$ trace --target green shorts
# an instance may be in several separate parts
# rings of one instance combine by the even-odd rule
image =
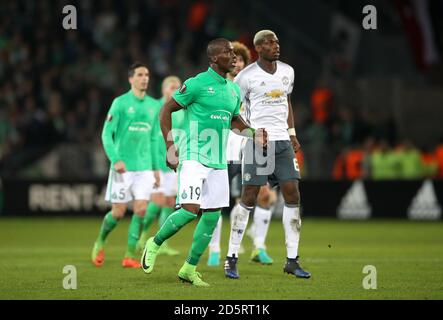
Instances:
[[[261,147],[255,145],[250,138],[243,149],[242,166],[242,185],[264,185],[268,182],[274,187],[284,182],[294,180],[300,180],[301,177],[297,160],[290,140],[270,141],[269,140],[267,148],[264,152]]]

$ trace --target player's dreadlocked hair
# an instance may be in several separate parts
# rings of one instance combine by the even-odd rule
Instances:
[[[232,43],[234,48],[234,51],[237,56],[240,55],[242,56],[244,63],[245,61],[245,66],[249,65],[249,64],[251,61],[251,54],[249,48],[245,45],[244,44],[237,41],[236,41]]]

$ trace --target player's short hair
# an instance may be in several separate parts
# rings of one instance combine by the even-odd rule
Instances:
[[[254,37],[253,41],[254,47],[255,45],[259,45],[266,39],[264,38],[270,35],[272,35],[276,37],[277,37],[275,33],[273,31],[269,30],[262,30],[258,32],[257,32]]]
[[[237,41],[236,41],[232,43],[234,48],[234,53],[237,55],[241,55],[245,63],[245,67],[246,66],[251,62],[251,54],[249,48],[245,45],[244,44]]]
[[[142,63],[143,62],[136,61],[129,67],[128,72],[128,77],[133,77],[136,69],[141,67],[145,67],[149,72],[149,69],[146,64]]]
[[[216,55],[219,54],[220,51],[225,44],[230,42],[230,41],[224,38],[217,38],[213,40],[212,40],[208,43],[207,50],[207,56],[209,60]]]
[[[172,82],[177,82],[180,86],[182,83],[179,77],[172,75],[167,77],[162,81],[162,88],[163,88],[167,85]]]

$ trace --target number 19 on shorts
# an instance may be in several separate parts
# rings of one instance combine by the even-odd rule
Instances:
[[[182,200],[200,200],[201,194],[201,188],[199,187],[190,186],[187,188],[182,190],[181,194],[180,196]]]

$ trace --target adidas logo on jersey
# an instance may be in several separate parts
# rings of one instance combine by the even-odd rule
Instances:
[[[131,106],[130,108],[129,106],[128,113],[135,113],[135,108]]]
[[[432,181],[428,179],[423,184],[413,199],[408,209],[408,218],[414,220],[436,220],[440,219],[441,215],[441,208],[438,202],[435,191]]]
[[[260,85],[261,86],[266,86],[266,84],[263,80]]]
[[[368,219],[371,214],[371,208],[367,200],[366,192],[364,186],[363,182],[360,180],[355,181],[342,199],[340,204],[337,210],[338,218],[343,219]]]

